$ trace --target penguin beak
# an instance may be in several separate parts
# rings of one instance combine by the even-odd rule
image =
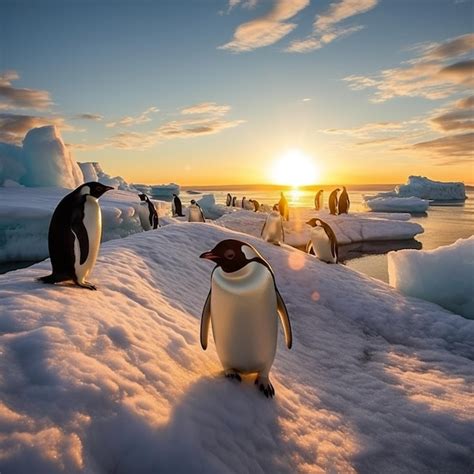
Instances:
[[[106,190],[107,191],[115,189],[114,188],[110,186],[105,186]]]
[[[209,260],[217,260],[219,257],[216,255],[211,252],[213,251],[209,251],[201,254],[199,258],[201,258]]]

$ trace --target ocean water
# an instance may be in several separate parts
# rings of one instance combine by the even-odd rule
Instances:
[[[474,234],[474,191],[471,187],[466,192],[468,199],[463,203],[457,203],[453,205],[434,205],[430,206],[426,215],[413,215],[411,221],[421,224],[425,231],[414,239],[405,241],[377,242],[362,245],[354,244],[343,250],[345,256],[345,265],[369,276],[383,281],[388,282],[387,251],[408,248],[430,250],[453,243],[460,238],[466,238]],[[182,187],[180,196],[185,205],[188,199],[198,199],[203,194],[214,194],[216,202],[224,204],[228,192],[233,196],[255,199],[261,203],[273,205],[278,202],[281,190],[284,191],[291,207],[313,207],[315,194],[318,189],[324,189],[324,202],[326,207],[329,194],[333,188],[325,186],[320,188],[295,190],[290,188],[283,189],[273,186],[221,186],[217,187]],[[373,185],[369,186],[348,186],[347,190],[351,201],[351,211],[367,211],[363,201],[363,196],[393,190],[395,185]]]

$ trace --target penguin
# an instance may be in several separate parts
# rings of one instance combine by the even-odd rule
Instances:
[[[101,211],[98,200],[104,193],[114,188],[97,182],[88,182],[80,186],[62,199],[56,208],[51,219],[48,236],[49,254],[52,266],[52,274],[37,279],[41,282],[51,284],[72,280],[78,286],[96,291],[96,287],[85,280],[93,268],[99,251],[102,229]]]
[[[231,206],[232,202],[232,197],[229,192],[228,194],[227,192],[226,201],[226,206],[229,207]]]
[[[173,198],[172,209],[173,216],[177,216],[182,217],[185,215],[182,212],[182,204],[180,198],[175,194],[173,194]]]
[[[203,212],[200,206],[198,205],[194,199],[190,201],[191,203],[188,209],[188,222],[205,222],[205,220]]]
[[[145,194],[141,193],[138,196],[142,202],[146,203],[148,208],[148,222],[142,222],[142,227],[146,230],[157,229],[159,224],[158,214],[154,205],[148,197]],[[149,222],[149,228],[148,224]]]
[[[320,210],[323,208],[323,190],[319,190],[316,194],[314,202],[315,210],[319,211]]]
[[[329,197],[328,202],[330,213],[330,214],[335,215],[337,214],[338,202],[338,200],[337,193],[341,190],[338,188],[331,192],[331,193]]]
[[[256,200],[251,199],[251,200],[248,201],[253,205],[253,208],[254,212],[258,212],[260,207],[260,205],[258,201]]]
[[[345,186],[343,186],[343,190],[340,195],[339,197],[338,204],[338,214],[347,214],[349,210],[350,206],[350,200]]]
[[[337,239],[331,227],[324,221],[318,218],[313,218],[305,223],[312,227],[310,240],[307,245],[307,253],[311,253],[311,249],[319,259],[328,263],[338,263],[338,246]]]
[[[281,193],[281,197],[279,203],[278,202],[279,211],[284,220],[289,221],[289,212],[288,203],[286,198],[283,193],[282,191]]]
[[[241,201],[241,207],[242,209],[246,209],[246,198],[244,195]]]
[[[267,398],[274,396],[275,392],[270,380],[269,374],[275,356],[278,333],[278,315],[281,321],[288,349],[292,348],[292,330],[286,306],[277,288],[273,271],[268,263],[253,246],[238,240],[228,239],[220,242],[210,251],[202,253],[199,257],[217,263],[211,275],[211,287],[203,308],[201,320],[200,337],[202,349],[207,350],[209,327],[211,323],[218,356],[223,367],[225,376],[241,381],[241,374],[257,373],[255,383]]]
[[[284,242],[284,232],[283,221],[282,217],[278,211],[273,210],[267,217],[261,230],[261,238],[267,242],[272,243],[276,245],[280,245],[280,242]]]
[[[232,207],[236,207],[236,199],[237,199],[235,195],[233,198],[232,196]]]

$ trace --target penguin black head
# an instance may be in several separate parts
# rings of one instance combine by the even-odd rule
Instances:
[[[231,273],[239,270],[256,259],[262,259],[262,258],[256,249],[251,245],[241,241],[232,239],[226,239],[217,244],[213,249],[200,255],[199,257],[213,261],[227,273]]]
[[[113,187],[104,185],[98,182],[89,182],[84,184],[77,189],[82,195],[90,195],[98,199],[100,197],[106,192],[110,190],[115,189]]]
[[[173,192],[173,197],[176,198],[178,196],[174,193]]]
[[[146,201],[147,196],[144,194],[142,193],[138,195],[141,201]]]
[[[196,205],[196,201],[193,199],[189,202],[194,205],[195,203]]]
[[[312,226],[310,227],[315,227],[319,224],[316,223],[320,220],[316,218],[313,218],[311,219],[310,220],[306,222],[306,224]]]

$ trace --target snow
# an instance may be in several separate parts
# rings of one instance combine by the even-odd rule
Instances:
[[[407,184],[397,186],[396,189],[397,194],[401,197],[410,197],[412,196],[424,199],[444,201],[448,201],[465,200],[466,198],[464,182],[441,182],[431,180],[425,177],[417,176],[409,176]]]
[[[402,250],[388,254],[389,283],[406,295],[418,297],[438,304],[467,318],[474,319],[474,235],[467,239],[460,239],[451,245],[441,247],[428,251]]]
[[[124,178],[120,176],[112,177],[103,171],[101,165],[97,162],[88,162],[84,163],[78,163],[80,167],[83,174],[83,182],[98,181],[105,185],[111,186],[117,189],[125,191],[137,192],[137,190],[134,186],[127,183]]]
[[[204,194],[200,199],[196,201],[202,209],[204,214],[206,218],[211,219],[216,219],[229,212],[229,208],[227,206],[216,204],[215,197],[213,194]]]
[[[47,239],[49,224],[53,212],[59,202],[71,190],[59,188],[24,188],[0,187],[0,262],[44,259],[48,256]],[[140,202],[138,194],[125,191],[112,190],[106,193],[99,201],[102,210],[103,228],[103,241],[124,237],[134,233],[143,231],[139,216]],[[153,201],[160,217],[170,213],[170,204],[162,201]]]
[[[290,208],[290,221],[284,222],[285,236],[285,244],[300,247],[306,245],[310,237],[310,226],[306,225],[307,221],[313,217],[319,217],[326,221],[332,228],[340,245],[357,242],[383,240],[401,240],[410,239],[423,232],[422,226],[416,223],[409,222],[410,215],[391,213],[353,213],[337,216],[333,216],[325,211],[316,211],[310,208]],[[267,216],[265,213],[238,210],[224,215],[215,221],[218,225],[258,237]]]
[[[278,247],[211,224],[182,223],[104,243],[91,279],[100,289],[95,293],[70,286],[44,286],[34,279],[49,272],[49,261],[0,276],[0,392],[0,471],[10,472],[61,473],[250,472],[254,473],[389,472],[471,472],[473,467],[474,406],[472,388],[474,381],[474,323],[428,302],[402,296],[392,288],[339,265],[328,265],[290,247]],[[248,378],[238,385],[223,378],[212,337],[206,353],[199,346],[200,313],[209,289],[212,265],[197,258],[223,238],[240,238],[254,245],[272,265],[280,291],[289,310],[295,341],[292,350],[286,350],[281,332],[271,377],[277,393],[275,400],[266,400]]]
[[[429,206],[429,200],[426,200],[415,197],[408,197],[404,198],[398,197],[388,197],[376,195],[377,196],[364,196],[364,202],[370,210],[380,212],[402,212],[421,213],[426,212]]]
[[[83,175],[77,163],[73,160],[70,152],[64,143],[57,128],[52,125],[32,129],[26,134],[21,147],[0,142],[0,186],[8,179],[29,187],[46,186],[54,186],[72,189],[83,183]]]

